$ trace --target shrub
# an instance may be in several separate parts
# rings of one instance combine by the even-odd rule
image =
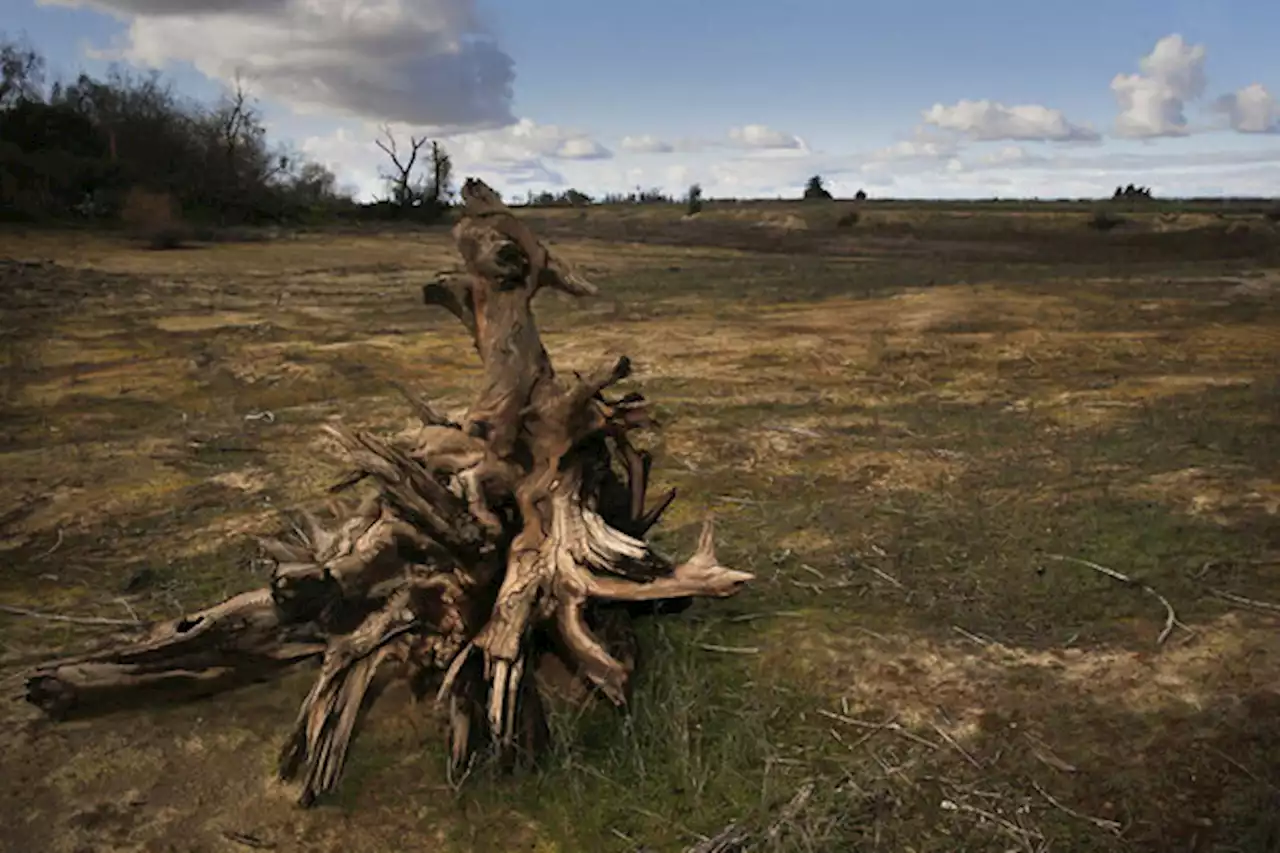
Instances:
[[[689,215],[695,215],[701,212],[703,205],[702,195],[703,191],[700,185],[695,183],[689,189],[686,196],[686,213]]]
[[[1106,211],[1101,210],[1095,212],[1089,221],[1089,227],[1100,232],[1107,232],[1123,224],[1125,220]]]
[[[803,199],[807,201],[820,200],[830,200],[833,198],[830,192],[825,188],[821,176],[815,175],[809,179],[804,190]]]
[[[856,211],[848,211],[839,217],[836,223],[837,228],[848,228],[858,224],[861,215]]]
[[[126,195],[121,208],[121,220],[130,231],[144,240],[151,249],[158,250],[176,249],[182,245],[185,234],[176,202],[171,194],[134,187]]]

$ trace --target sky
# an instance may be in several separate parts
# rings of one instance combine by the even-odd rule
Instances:
[[[381,193],[387,158],[373,142],[386,127],[403,143],[413,134],[439,139],[452,156],[457,176],[478,176],[510,198],[573,187],[595,195],[654,187],[679,196],[696,181],[708,197],[796,198],[808,177],[819,173],[837,196],[916,198],[1098,197],[1130,182],[1151,187],[1157,196],[1280,195],[1280,4],[1269,0],[1081,0],[1055,4],[1010,0],[957,3],[947,0],[474,0],[5,0],[4,33],[25,38],[44,53],[54,76],[104,72],[112,62],[162,70],[179,90],[210,101],[238,78],[255,97],[272,135],[328,166],[363,199]]]

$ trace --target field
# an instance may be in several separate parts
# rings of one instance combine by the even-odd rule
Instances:
[[[734,820],[765,827],[803,785],[814,793],[762,849],[806,851],[1280,851],[1280,227],[1254,212],[1138,212],[1107,233],[1089,227],[1090,210],[1058,206],[973,209],[900,205],[852,205],[715,205],[693,220],[674,207],[525,211],[533,227],[595,280],[604,295],[581,303],[543,294],[537,308],[549,351],[562,372],[626,352],[638,365],[632,385],[658,404],[656,486],[681,490],[658,541],[687,554],[704,511],[715,513],[722,561],[759,575],[744,594],[643,624],[643,668],[628,721],[601,707],[556,712],[560,746],[539,772],[510,778],[480,771],[457,791],[444,780],[443,740],[434,711],[393,687],[371,711],[338,794],[310,812],[293,809],[270,773],[311,672],[209,699],[51,725],[18,699],[23,665],[90,643],[110,628],[0,612],[0,825],[4,851],[85,851],[678,851]],[[447,229],[295,232],[153,252],[123,235],[65,231],[0,232],[0,473],[0,605],[55,616],[167,619],[263,583],[252,535],[279,529],[278,510],[316,502],[339,469],[317,452],[319,426],[330,418],[381,431],[401,428],[412,415],[389,381],[402,380],[451,408],[465,407],[479,366],[457,321],[420,303],[420,284],[453,259]]]

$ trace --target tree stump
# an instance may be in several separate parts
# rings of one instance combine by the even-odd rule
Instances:
[[[362,501],[330,500],[330,519],[303,512],[288,535],[261,543],[274,562],[270,585],[176,620],[153,625],[145,639],[38,666],[26,680],[26,698],[55,718],[143,700],[156,687],[203,693],[270,675],[299,660],[322,656],[320,672],[280,758],[280,777],[301,782],[300,804],[307,805],[335,786],[378,668],[396,662],[421,697],[432,687],[448,711],[451,777],[464,770],[482,750],[494,749],[506,764],[541,752],[549,738],[536,671],[542,661],[619,706],[625,704],[634,658],[628,608],[635,603],[732,595],[754,576],[719,565],[708,519],[694,555],[677,564],[643,540],[675,496],[673,491],[649,507],[645,497],[652,459],[628,441],[629,432],[652,426],[642,395],[609,399],[604,392],[631,372],[626,357],[587,375],[566,379],[556,374],[533,317],[531,299],[545,286],[583,297],[597,291],[550,252],[484,182],[469,178],[462,187],[463,208],[453,233],[464,267],[424,286],[424,303],[445,307],[468,328],[484,367],[481,388],[462,423],[453,423],[407,391],[422,426],[389,440],[331,425],[324,427],[352,469],[331,491],[335,494],[373,485]]]

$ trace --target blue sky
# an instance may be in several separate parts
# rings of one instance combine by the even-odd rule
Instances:
[[[1129,181],[1153,185],[1158,194],[1280,194],[1280,50],[1280,4],[1258,0],[1032,3],[1025,0],[853,2],[849,0],[650,0],[644,3],[585,0],[8,0],[7,34],[24,35],[46,54],[56,75],[104,71],[109,59],[162,67],[181,90],[211,100],[238,71],[258,97],[273,132],[331,166],[365,197],[377,191],[382,156],[372,141],[385,121],[403,137],[415,129],[442,138],[462,174],[478,174],[509,195],[571,185],[596,193],[656,185],[677,193],[696,180],[712,195],[795,196],[807,175],[821,172],[838,193],[864,188],[873,195],[962,197],[1098,195]]]

